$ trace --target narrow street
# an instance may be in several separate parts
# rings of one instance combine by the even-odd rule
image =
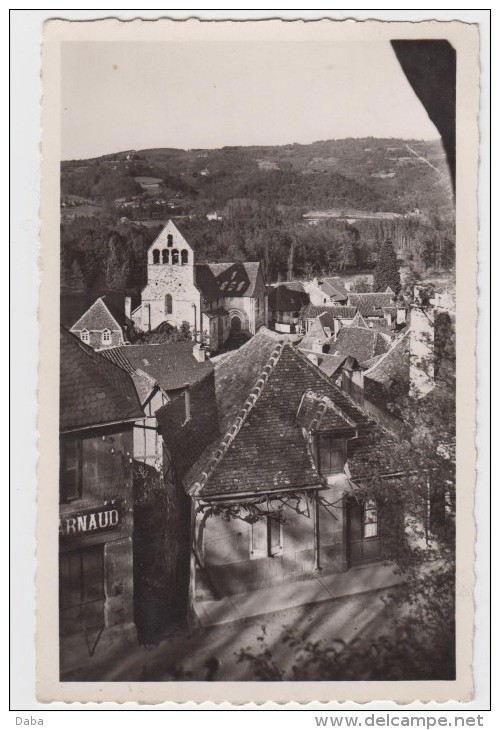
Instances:
[[[283,639],[293,627],[299,636],[311,641],[322,641],[326,647],[338,639],[348,643],[359,636],[374,637],[384,632],[391,617],[382,599],[387,591],[371,592],[350,597],[317,603],[215,626],[195,629],[192,633],[180,629],[154,646],[140,646],[100,658],[98,647],[92,662],[84,669],[85,680],[91,681],[251,681],[256,679],[248,662],[237,660],[240,650],[250,648],[253,654],[258,654],[265,647],[271,651],[274,663],[283,668],[293,665],[293,654]],[[77,681],[79,676],[72,674],[63,677],[69,681]]]

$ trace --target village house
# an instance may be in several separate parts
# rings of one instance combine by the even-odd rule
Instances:
[[[131,315],[137,329],[144,332],[152,331],[164,322],[177,327],[187,324],[198,340],[214,352],[225,343],[231,333],[253,335],[263,325],[268,324],[267,295],[261,264],[257,262],[225,263],[196,263],[194,251],[170,219],[148,250],[147,284],[142,293],[141,304]]]
[[[333,574],[347,571],[354,566],[379,560],[385,555],[383,533],[384,514],[373,501],[356,500],[356,482],[389,454],[391,438],[339,388],[291,344],[291,339],[263,327],[253,339],[215,364],[213,379],[204,379],[201,398],[190,394],[188,419],[180,399],[163,407],[157,415],[166,447],[170,452],[182,484],[193,500],[193,525],[190,598],[194,613],[200,617],[206,601],[304,578],[319,570]]]
[[[406,307],[400,303],[397,302],[395,293],[388,287],[385,292],[353,293],[349,293],[348,302],[349,306],[354,306],[365,320],[369,326],[383,329],[387,332],[404,326],[406,319]]]
[[[283,284],[276,284],[268,287],[268,297],[269,319],[268,326],[278,332],[291,333],[296,332],[300,327],[300,318],[301,310],[309,304],[309,295],[305,292],[304,285],[300,282],[288,282]]]
[[[310,303],[317,306],[332,304],[338,304],[342,305],[348,303],[350,288],[350,284],[339,277],[327,277],[320,280],[316,276],[313,280],[304,284],[305,290],[308,294],[310,299]]]
[[[131,298],[126,296],[124,310],[120,311],[106,294],[97,298],[94,302],[78,319],[71,327],[70,331],[79,337],[81,341],[96,350],[123,345],[130,341],[133,330],[133,324],[131,318]]]
[[[338,333],[340,327],[349,325],[353,320],[357,311],[355,307],[342,305],[323,305],[321,306],[309,304],[301,312],[301,328],[307,335],[311,328],[315,327],[317,336],[321,336],[320,330],[317,327],[317,318],[326,314],[327,316],[323,321],[331,323],[326,326],[330,331],[329,335],[325,330],[323,334],[327,340],[331,336],[331,332]],[[332,329],[331,324],[334,325]]]
[[[141,344],[110,348],[102,352],[104,356],[129,373],[136,388],[145,416],[134,425],[134,459],[160,469],[163,459],[163,443],[158,431],[156,412],[165,404],[178,396],[213,371],[213,364],[208,360],[199,360],[199,348],[191,342],[170,342],[161,344]]]
[[[132,380],[128,374],[61,327],[60,346],[60,491],[59,524],[59,598],[60,664],[62,673],[86,664],[96,652],[100,653],[118,644],[125,645],[135,642],[133,570],[133,426],[144,414]]]
[[[389,350],[390,337],[381,333],[377,330],[369,327],[358,312],[347,326],[341,327],[337,319],[333,318],[330,312],[325,312],[318,316],[306,335],[299,343],[298,348],[316,365],[327,375],[336,379],[340,386],[341,369],[348,358],[354,358],[358,363],[362,363]]]

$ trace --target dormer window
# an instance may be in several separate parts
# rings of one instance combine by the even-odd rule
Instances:
[[[344,438],[339,437],[334,433],[322,433],[318,435],[317,448],[319,467],[320,473],[324,476],[343,472],[346,459],[346,442]]]
[[[90,339],[90,334],[88,330],[86,329],[85,329],[80,332],[81,341],[87,344],[89,343]]]
[[[101,338],[102,344],[110,344],[111,342],[111,333],[109,329],[105,329],[102,333],[102,337]]]

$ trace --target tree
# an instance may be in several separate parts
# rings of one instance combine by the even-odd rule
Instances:
[[[384,291],[389,287],[397,294],[401,288],[401,279],[395,251],[391,241],[387,238],[380,251],[377,265],[374,272],[374,280],[373,291]]]
[[[85,280],[80,266],[77,260],[75,258],[70,268],[63,267],[61,273],[61,291],[74,294],[81,294],[86,292],[87,288]]]

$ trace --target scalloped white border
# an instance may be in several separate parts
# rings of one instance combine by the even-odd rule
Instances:
[[[394,25],[370,21],[333,23],[329,20],[302,22],[261,21],[257,23],[201,23],[195,19],[183,23],[164,20],[154,23],[138,21],[122,23],[112,19],[91,23],[50,22],[46,26],[43,66],[44,73],[42,193],[42,263],[40,320],[39,461],[39,502],[44,507],[39,512],[38,537],[37,611],[38,615],[38,698],[42,701],[84,702],[103,701],[142,703],[202,701],[242,703],[331,701],[364,703],[373,700],[385,700],[405,704],[414,700],[445,702],[450,699],[465,701],[472,698],[474,503],[475,458],[473,425],[475,420],[474,389],[459,386],[475,382],[475,359],[471,333],[475,331],[477,207],[475,198],[478,142],[477,114],[479,87],[478,47],[475,27],[461,23],[422,22],[397,24],[397,37],[447,37],[457,49],[457,333],[459,397],[457,404],[459,429],[458,498],[459,525],[458,556],[462,589],[457,614],[460,642],[458,677],[456,682],[342,683],[119,683],[59,683],[54,649],[57,645],[57,593],[52,566],[57,555],[57,491],[50,487],[57,482],[58,360],[58,322],[50,315],[58,306],[59,279],[58,232],[59,128],[59,73],[58,44],[61,40],[162,39],[232,38],[268,40],[303,38],[315,40],[336,38],[351,39],[394,37]]]

